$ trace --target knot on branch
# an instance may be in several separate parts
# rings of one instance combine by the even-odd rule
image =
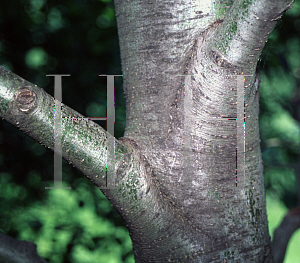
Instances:
[[[36,93],[33,91],[28,87],[23,87],[19,89],[16,94],[16,100],[19,110],[23,112],[29,113],[34,107],[36,99]]]

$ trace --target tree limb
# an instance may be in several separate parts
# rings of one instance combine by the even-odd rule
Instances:
[[[34,243],[26,241],[22,241],[15,239],[0,232],[0,254],[1,262],[10,263],[48,263],[38,255],[36,250],[36,246]]]
[[[126,179],[124,175],[133,171],[128,167],[133,159],[131,147],[130,145],[121,141],[115,140],[115,166],[111,168],[115,169],[115,189],[109,189],[105,189],[106,183],[107,149],[107,138],[112,136],[97,124],[89,120],[83,119],[85,117],[62,103],[61,110],[62,115],[61,130],[61,139],[62,157],[79,170],[99,187],[102,191],[115,206],[120,209],[120,200],[124,201],[124,195],[131,196],[130,191],[126,192],[127,188],[132,187],[132,182],[126,182],[126,187],[122,187],[121,181]],[[54,116],[55,102],[53,98],[42,89],[18,76],[6,69],[0,66],[0,117],[15,126],[47,148],[54,149]],[[116,191],[117,187],[122,188],[122,198],[119,197],[120,193]]]
[[[282,263],[284,259],[287,246],[288,242],[289,242],[290,238],[295,231],[300,228],[300,207],[297,207],[289,212],[284,218],[280,226],[275,230],[272,245],[272,249],[274,260],[275,263]]]
[[[226,60],[235,65],[246,65],[253,64],[255,67],[262,50],[277,22],[286,11],[292,7],[294,0],[277,0],[249,1],[239,0],[234,2],[228,14],[219,28],[215,35],[213,46],[213,49],[217,52]]]

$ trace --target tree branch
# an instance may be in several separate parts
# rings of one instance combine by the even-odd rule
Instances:
[[[36,249],[36,245],[34,243],[26,241],[22,241],[15,239],[0,232],[0,254],[1,262],[10,263],[46,263],[46,261],[40,257],[37,253]]]
[[[37,141],[48,148],[54,150],[54,129],[55,125],[54,120],[55,102],[53,98],[42,89],[16,75],[3,67],[0,67],[0,117],[12,124]],[[106,187],[107,148],[107,138],[114,139],[113,137],[97,124],[89,120],[83,119],[85,117],[62,103],[61,108],[62,121],[61,124],[61,139],[62,157],[79,170],[99,187]],[[118,167],[125,153],[132,152],[121,142],[115,139],[115,167]],[[114,195],[113,191],[105,193],[108,195]]]
[[[62,157],[78,169],[99,187],[123,218],[131,234],[137,229],[141,229],[135,233],[133,237],[142,239],[146,236],[151,240],[157,238],[157,232],[149,222],[157,220],[166,213],[170,215],[172,214],[169,202],[163,199],[160,192],[157,189],[152,179],[153,169],[150,165],[138,146],[134,142],[127,138],[122,138],[119,140],[115,140],[115,177],[116,187],[113,189],[104,189],[105,181],[105,172],[107,156],[107,136],[112,136],[92,121],[80,120],[73,122],[62,122],[61,128],[62,138]],[[0,66],[0,116],[40,143],[53,150],[54,146],[54,98],[41,89],[4,68]],[[62,104],[62,116],[72,118],[83,118],[83,115]],[[174,215],[174,222],[180,220]],[[174,228],[174,236],[178,230]]]
[[[222,56],[222,58],[235,65],[247,65],[251,64],[255,67],[263,48],[266,42],[277,22],[286,11],[292,7],[294,0],[274,0],[252,1],[236,0],[232,6],[228,14],[215,34],[214,43],[212,48]]]
[[[280,226],[275,230],[272,245],[272,250],[275,263],[282,263],[284,259],[287,246],[288,242],[289,242],[290,238],[295,231],[300,228],[300,207],[297,207],[289,212],[284,218]]]

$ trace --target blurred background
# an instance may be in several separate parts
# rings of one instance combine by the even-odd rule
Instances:
[[[0,231],[16,238],[33,242],[37,244],[38,253],[50,263],[109,263],[134,262],[131,241],[127,230],[121,218],[98,188],[73,167],[63,160],[63,186],[72,186],[72,190],[45,190],[45,187],[53,186],[53,152],[42,146],[5,121],[0,120]],[[114,7],[112,0],[58,0],[17,0],[15,1],[1,1],[0,6],[0,64],[18,75],[42,88],[50,95],[54,96],[54,78],[45,76],[49,74],[72,74],[62,78],[62,99],[64,103],[84,115],[92,117],[106,117],[106,78],[97,76],[101,74],[122,74]],[[287,211],[296,207],[300,199],[298,178],[300,173],[300,94],[300,0],[296,0],[293,8],[286,13],[273,32],[264,50],[259,64],[260,76],[260,127],[269,227],[271,237]],[[125,101],[122,89],[122,77],[115,77],[116,115],[115,138],[123,137],[125,125]],[[300,262],[300,229],[291,237],[284,263]],[[106,121],[96,122],[106,129]]]

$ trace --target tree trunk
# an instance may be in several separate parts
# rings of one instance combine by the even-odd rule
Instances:
[[[259,81],[256,72],[256,65],[264,45],[277,21],[292,4],[292,0],[234,1],[125,1],[115,0],[121,55],[127,118],[124,137],[116,142],[115,169],[116,189],[101,189],[122,216],[130,232],[136,262],[273,262],[268,229],[258,123],[259,105],[258,89]],[[1,116],[46,146],[54,149],[53,134],[53,99],[38,88],[2,69],[0,110]],[[93,123],[83,121],[76,123],[62,123],[62,156],[71,162],[99,187],[103,186],[103,176],[107,152],[106,132]],[[17,95],[24,83],[37,97],[29,110],[23,111]],[[82,116],[64,105],[62,111],[63,116]]]
[[[256,2],[234,1],[231,7],[224,0],[210,6],[204,2],[189,1],[165,2],[127,2],[115,0],[115,4],[118,26],[127,110],[127,123],[124,137],[134,142],[146,168],[143,176],[150,186],[145,187],[146,194],[140,195],[138,218],[134,216],[128,225],[137,262],[227,262],[265,262],[269,250],[270,240],[268,232],[258,122],[259,109],[257,92],[258,80],[254,86],[256,65],[265,43],[277,21],[286,9],[291,7],[292,1],[264,1]],[[236,164],[237,130],[237,123],[231,120],[225,121],[216,118],[224,117],[238,119],[243,112],[237,112],[237,78],[232,75],[245,75],[245,154],[244,173],[237,174],[237,185],[235,169]],[[188,75],[192,75],[190,84]]]

